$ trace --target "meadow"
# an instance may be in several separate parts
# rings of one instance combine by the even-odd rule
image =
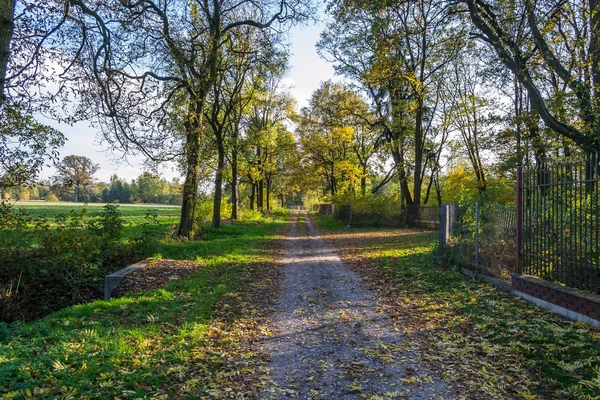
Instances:
[[[140,232],[140,225],[144,222],[145,218],[149,213],[157,215],[157,221],[160,226],[162,231],[166,231],[168,227],[177,224],[180,213],[180,206],[165,205],[157,204],[119,204],[119,210],[126,223],[123,232],[124,237],[132,237]],[[30,212],[35,216],[44,216],[50,219],[54,219],[58,216],[68,214],[72,212],[79,213],[85,208],[88,215],[92,215],[101,212],[106,204],[90,204],[67,202],[62,202],[50,203],[43,201],[19,201],[12,203],[15,208],[22,208]]]

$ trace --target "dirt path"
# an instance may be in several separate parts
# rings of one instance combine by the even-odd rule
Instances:
[[[334,249],[327,247],[317,234],[306,216],[299,214],[290,230],[283,260],[285,276],[279,301],[273,317],[274,335],[260,343],[271,356],[271,366],[274,382],[269,391],[261,394],[260,398],[287,399],[357,399],[366,398],[389,399],[408,398],[412,399],[449,398],[454,397],[445,384],[419,365],[416,355],[403,347],[402,335],[394,329],[392,321],[380,308],[374,296],[363,284],[360,278],[346,267]]]

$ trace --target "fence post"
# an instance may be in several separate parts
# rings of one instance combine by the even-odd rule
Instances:
[[[458,204],[449,204],[448,207],[448,214],[447,221],[448,219],[447,236],[451,237],[456,227],[458,211]]]
[[[477,275],[479,270],[479,202],[476,202],[475,205],[475,275]]]
[[[447,205],[443,204],[440,207],[440,217],[439,240],[439,256],[442,256],[443,248],[445,246],[447,238]]]
[[[517,170],[517,177],[516,200],[516,260],[515,258],[516,266],[516,273],[521,275],[522,271],[522,261],[521,256],[523,248],[523,167],[518,165]]]

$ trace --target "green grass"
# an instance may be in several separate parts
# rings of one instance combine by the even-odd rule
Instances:
[[[126,223],[123,233],[125,238],[132,237],[140,233],[141,229],[141,224],[145,221],[145,216],[149,213],[156,213],[158,216],[158,222],[162,231],[166,232],[169,226],[179,223],[180,210],[180,206],[153,205],[139,204],[119,204],[119,210]],[[15,208],[23,208],[30,212],[36,216],[44,216],[51,219],[55,218],[60,215],[68,214],[72,211],[79,213],[84,207],[88,216],[102,211],[104,204],[63,203],[25,202],[14,202]]]
[[[447,380],[454,381],[471,398],[600,398],[600,333],[593,327],[567,320],[489,285],[466,278],[455,269],[446,269],[436,266],[435,261],[437,234],[408,234],[408,230],[351,230],[329,232],[329,238],[341,247],[346,260],[360,272],[374,279],[370,281],[379,290],[383,287],[387,301],[395,305],[393,310],[398,313],[398,324],[404,331],[408,347],[421,350],[423,359]]]
[[[235,347],[231,339],[213,340],[209,333],[214,330],[224,329],[222,323],[215,320],[218,311],[214,308],[219,300],[240,298],[264,268],[269,268],[272,255],[268,248],[280,239],[279,235],[286,223],[284,217],[261,221],[226,225],[222,230],[210,232],[204,241],[181,243],[165,243],[160,250],[165,258],[198,260],[202,266],[201,271],[191,279],[169,284],[163,289],[127,295],[122,298],[71,307],[30,324],[8,326],[0,324],[0,394],[5,398],[94,398],[103,399],[126,398],[165,398],[175,396],[179,398],[197,398],[205,393],[207,383],[223,366],[224,349]]]

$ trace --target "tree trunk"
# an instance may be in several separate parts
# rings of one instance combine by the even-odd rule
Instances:
[[[590,30],[591,34],[589,48],[591,75],[593,83],[592,96],[592,100],[595,107],[596,117],[593,121],[592,134],[596,137],[596,141],[599,142],[597,151],[600,151],[600,120],[597,116],[600,111],[600,0],[589,0],[590,12]]]
[[[415,154],[414,177],[413,203],[418,205],[421,201],[421,197],[423,160],[423,148],[422,144],[423,140],[422,136],[423,136],[422,120],[423,116],[423,101],[419,99],[415,120],[415,131],[414,138]]]
[[[10,57],[10,47],[12,36],[13,36],[14,22],[15,0],[2,0],[0,7],[0,104],[3,104],[6,98],[4,93],[6,81],[7,67]]]
[[[221,212],[222,190],[223,177],[225,165],[225,151],[222,136],[217,138],[218,142],[218,163],[217,170],[215,176],[215,187],[214,202],[212,223],[212,227],[217,229],[221,227]]]
[[[363,174],[361,177],[361,184],[360,182],[361,188],[361,192],[362,196],[365,196],[366,194],[367,181],[366,180],[366,170],[367,169],[363,168]]]
[[[199,165],[200,143],[200,136],[199,131],[201,124],[198,119],[202,108],[202,103],[198,102],[195,104],[190,104],[186,124],[186,143],[185,150],[187,167],[186,172],[186,177],[183,185],[182,196],[182,202],[180,222],[177,233],[178,237],[190,237],[193,230],[195,209],[198,191],[200,170]]]
[[[254,210],[255,208],[255,203],[256,189],[256,185],[255,183],[251,183],[251,187],[250,204],[250,210]]]
[[[74,187],[74,202],[77,203],[78,201],[79,188],[79,184],[76,183]]]
[[[266,181],[267,185],[266,186],[266,207],[269,212],[271,209],[270,199],[271,185],[271,180],[269,177]]]
[[[260,179],[258,183],[257,188],[257,210],[262,211],[264,207],[264,179]]]
[[[401,198],[405,200],[407,204],[413,204],[413,202],[408,185],[405,168],[404,167],[404,158],[402,152],[399,148],[392,149],[392,155],[396,164],[396,168],[398,176],[400,183],[401,194]]]
[[[335,169],[335,165],[332,161],[331,166],[331,195],[334,196],[335,196],[336,192],[336,188]]]
[[[237,146],[234,142],[232,153],[231,168],[232,166],[232,178],[231,182],[232,190],[232,195],[231,199],[232,203],[232,207],[231,220],[238,220],[238,209],[239,205],[238,194],[238,181],[237,150]],[[233,140],[237,141],[237,135]]]
[[[533,148],[534,152],[534,156],[536,161],[536,166],[540,167],[542,165],[546,162],[546,147],[540,136],[540,127],[539,122],[540,118],[539,114],[535,110],[533,104],[530,105],[530,110],[527,116],[526,122],[528,133],[529,139]]]

